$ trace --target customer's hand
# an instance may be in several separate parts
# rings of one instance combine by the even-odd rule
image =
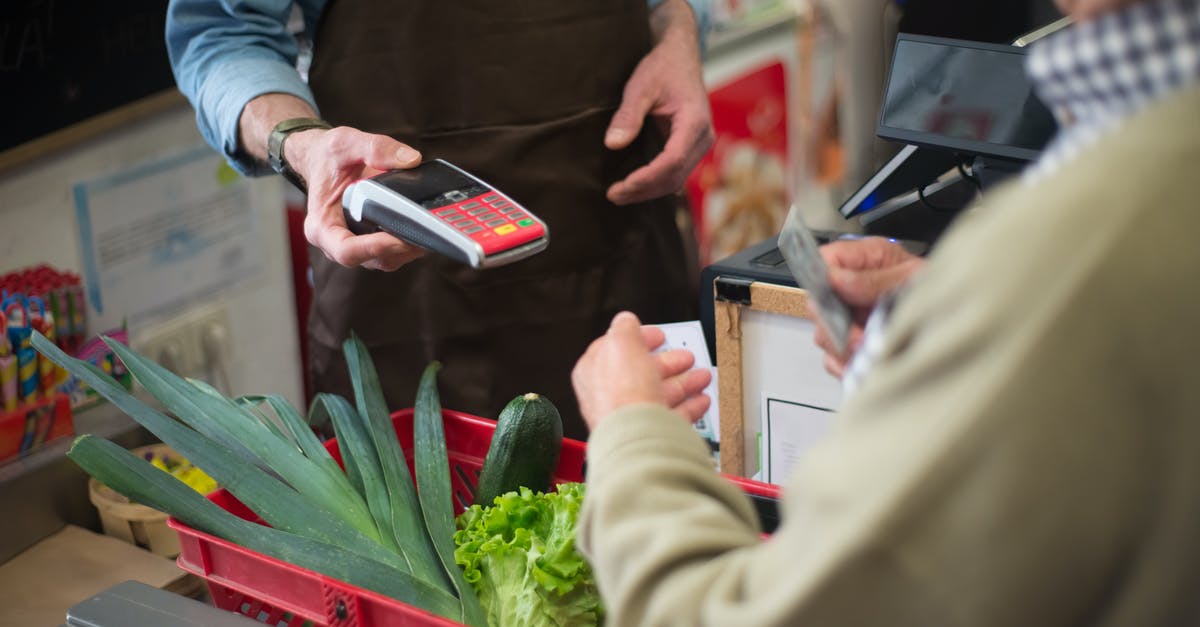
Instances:
[[[625,148],[638,136],[647,117],[651,116],[668,135],[663,151],[648,164],[632,172],[624,179],[613,184],[607,191],[607,198],[618,205],[631,204],[671,194],[682,188],[687,177],[710,147],[714,139],[707,93],[703,82],[695,19],[689,5],[683,0],[664,0],[652,11],[651,24],[656,37],[656,45],[639,63],[625,86],[621,105],[615,114],[605,136],[605,147],[616,150]]]
[[[607,333],[593,342],[577,363],[572,373],[572,381],[583,417],[591,429],[595,429],[612,412],[627,405],[646,402],[660,404],[671,408],[690,421],[698,420],[709,407],[710,399],[702,393],[711,380],[711,372],[707,370],[691,370],[695,358],[688,350],[680,349],[654,354],[650,352],[665,341],[663,330],[653,327],[642,327],[636,315],[622,311],[613,320]]]
[[[1135,4],[1144,0],[1056,0],[1059,9],[1079,22],[1085,22],[1107,13],[1116,11],[1130,5]]]
[[[347,228],[342,206],[342,193],[350,183],[386,170],[413,168],[421,163],[421,154],[391,137],[366,133],[349,127],[338,127],[330,130],[314,129],[295,133],[288,138],[286,152],[290,164],[306,179],[308,190],[308,209],[304,224],[305,238],[333,261],[347,267],[360,266],[371,269],[393,271],[424,254],[424,250],[383,232],[356,235]]]
[[[924,264],[924,259],[910,253],[894,241],[879,236],[853,240],[838,240],[822,246],[820,251],[829,269],[829,280],[834,291],[851,309],[852,323],[845,351],[837,351],[831,336],[818,324],[814,342],[825,352],[824,363],[826,370],[840,379],[846,366],[861,344],[864,326],[871,311],[881,296],[907,282]],[[817,315],[810,300],[810,316]]]

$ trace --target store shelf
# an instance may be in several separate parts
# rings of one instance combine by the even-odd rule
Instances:
[[[100,529],[98,515],[88,499],[86,474],[65,456],[74,438],[66,437],[47,444],[39,451],[0,466],[0,510],[8,514],[0,518],[0,563],[5,562],[30,546],[70,524],[96,530]],[[110,403],[102,403],[76,413],[73,418],[76,434],[91,433],[130,448],[155,441],[152,435]]]
[[[784,5],[775,10],[755,16],[751,19],[738,23],[715,28],[709,32],[706,49],[706,56],[710,59],[740,48],[760,39],[772,37],[782,32],[791,31],[797,27],[799,18],[795,10],[789,6]]]
[[[76,434],[91,433],[107,438],[116,437],[139,426],[119,410],[107,403],[101,403],[95,406],[76,413],[73,417]],[[73,438],[65,437],[46,444],[37,451],[25,457],[10,461],[0,467],[0,491],[6,483],[17,480],[61,459],[69,448]]]

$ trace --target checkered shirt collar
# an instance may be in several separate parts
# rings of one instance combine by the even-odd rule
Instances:
[[[1097,139],[1146,106],[1180,89],[1200,81],[1200,0],[1160,0],[1136,4],[1124,9],[1066,29],[1033,45],[1026,67],[1040,97],[1054,112],[1063,129],[1045,150],[1033,173],[1045,172],[1072,158]]]

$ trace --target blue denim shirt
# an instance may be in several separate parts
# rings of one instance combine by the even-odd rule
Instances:
[[[244,174],[257,175],[271,173],[268,168],[238,151],[238,121],[242,110],[251,99],[267,93],[283,93],[297,96],[316,108],[312,92],[295,68],[299,52],[296,38],[288,28],[293,3],[298,6],[303,17],[303,32],[310,36],[327,0],[170,0],[166,24],[166,41],[171,64],[179,88],[195,107],[198,126],[203,137],[213,148],[223,153],[232,166]],[[703,34],[707,26],[707,0],[690,0]],[[648,0],[652,8],[662,0]]]

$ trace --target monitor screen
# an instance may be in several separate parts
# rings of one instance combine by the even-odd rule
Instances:
[[[1025,49],[1013,46],[902,34],[897,41],[877,131],[881,138],[969,155],[979,155],[1023,161],[1033,160],[1056,130],[1056,122],[1049,111],[1034,94],[1024,69]]]

